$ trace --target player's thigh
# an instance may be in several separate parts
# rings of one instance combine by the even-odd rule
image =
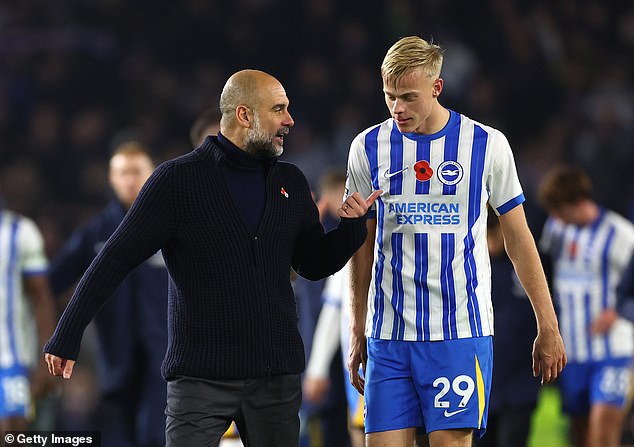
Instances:
[[[622,431],[622,427],[625,416],[625,410],[624,408],[606,404],[597,404],[592,406],[589,419],[589,435],[591,440],[590,445],[603,445],[607,447],[618,445]]]
[[[473,430],[469,429],[452,429],[450,430],[440,430],[428,433],[428,437],[429,447],[444,447],[448,446],[455,447],[472,447]]]
[[[493,354],[491,336],[434,342],[418,343],[416,356],[412,354],[412,366],[415,371],[415,385],[420,398],[425,426],[428,433],[440,430],[449,430],[472,429],[478,438],[485,432],[492,373]],[[458,432],[457,437],[463,436]]]
[[[365,429],[366,433],[393,431],[422,425],[422,416],[419,397],[414,386],[410,361],[410,351],[415,342],[392,341],[368,338],[368,360],[366,369],[364,394],[365,402]]]
[[[367,433],[366,436],[366,447],[404,446],[409,446],[413,445],[416,434],[416,429],[413,427],[404,429]]]

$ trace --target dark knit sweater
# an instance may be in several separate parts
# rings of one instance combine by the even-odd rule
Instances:
[[[337,229],[325,234],[305,177],[296,166],[271,159],[266,179],[266,206],[256,235],[249,234],[220,172],[227,158],[214,137],[209,137],[202,146],[188,154],[161,164],[144,186],[137,200],[115,232],[83,276],[52,337],[45,347],[45,351],[63,358],[77,359],[83,330],[127,274],[142,261],[161,248],[171,277],[168,304],[168,347],[161,371],[166,380],[180,375],[208,379],[238,379],[302,372],[304,367],[304,351],[297,325],[296,305],[290,282],[291,267],[307,279],[319,279],[340,270],[366,237],[365,218],[343,219]]]

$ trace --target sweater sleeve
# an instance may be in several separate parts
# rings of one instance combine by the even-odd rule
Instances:
[[[176,223],[172,181],[169,165],[160,165],[143,187],[137,199],[119,226],[90,265],[82,277],[51,338],[45,346],[44,351],[66,359],[77,360],[82,336],[86,327],[107,299],[111,296],[122,281],[136,266],[155,253],[167,243]]]
[[[350,258],[362,245],[367,235],[366,219],[368,215],[357,218],[342,218],[337,228],[325,234],[323,227],[319,221],[317,208],[311,198],[311,205],[307,212],[307,222],[296,243],[293,258],[293,267],[298,274],[310,280],[318,280],[340,271]]]

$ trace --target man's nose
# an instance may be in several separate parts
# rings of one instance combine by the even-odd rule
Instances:
[[[293,127],[294,125],[294,121],[292,117],[288,111],[285,118],[284,122],[283,120],[283,125],[289,127]]]
[[[395,114],[400,113],[404,111],[403,102],[398,99],[395,99],[393,103],[392,110],[393,113]]]

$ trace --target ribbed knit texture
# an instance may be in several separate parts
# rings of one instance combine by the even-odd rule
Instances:
[[[365,218],[343,219],[336,230],[324,234],[306,179],[296,166],[271,159],[266,182],[266,207],[255,236],[249,234],[222,178],[221,169],[226,157],[214,137],[209,137],[201,147],[183,156],[162,164],[149,179],[121,225],[108,241],[82,278],[45,351],[64,358],[77,359],[83,331],[103,303],[132,268],[161,248],[171,276],[168,309],[168,348],[162,369],[163,376],[167,379],[180,375],[212,379],[239,379],[301,372],[304,368],[304,351],[297,325],[296,305],[290,282],[291,265],[301,275],[309,279],[319,279],[340,270],[366,237]]]

